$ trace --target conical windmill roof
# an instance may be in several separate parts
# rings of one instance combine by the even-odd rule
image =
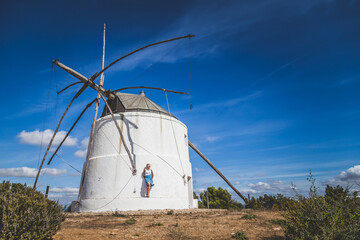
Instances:
[[[142,90],[139,94],[133,94],[117,92],[116,94],[117,98],[113,100],[108,99],[108,102],[113,112],[113,113],[126,112],[150,112],[162,114],[172,116],[170,113],[161,107],[145,96],[145,94]],[[105,107],[103,111],[102,117],[110,114],[110,113],[105,105]]]

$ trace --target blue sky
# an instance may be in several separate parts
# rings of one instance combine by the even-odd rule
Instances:
[[[68,102],[79,87],[75,87],[57,96],[56,91],[77,80],[58,68],[52,68],[51,61],[55,58],[89,77],[101,67],[103,23],[107,23],[106,44],[106,64],[117,57],[146,44],[191,33],[197,36],[191,40],[191,52],[188,39],[144,50],[109,69],[105,75],[105,88],[116,89],[121,87],[146,85],[190,92],[191,98],[168,93],[171,112],[188,126],[190,139],[229,179],[244,194],[259,195],[281,193],[292,196],[291,181],[295,184],[299,192],[306,193],[308,186],[306,179],[311,168],[320,188],[329,183],[357,187],[356,182],[360,180],[360,108],[360,15],[360,2],[347,0],[291,1],[284,0],[266,1],[41,1],[1,1],[0,22],[2,33],[0,40],[0,60],[2,91],[0,98],[2,105],[0,152],[0,177],[4,180],[33,184],[34,176],[46,144]],[[58,157],[53,162],[39,179],[39,190],[44,191],[47,184],[51,186],[51,197],[65,204],[75,199],[80,179],[80,175]],[[84,115],[59,155],[81,171],[91,124],[94,112],[93,108]],[[213,186],[228,187],[195,153],[191,152],[194,186],[197,191]],[[95,97],[94,90],[88,89],[73,105],[60,129],[64,135],[85,105]],[[164,93],[147,90],[145,95],[167,109]],[[189,70],[189,56],[191,56],[191,82]],[[191,100],[194,108],[189,110]]]

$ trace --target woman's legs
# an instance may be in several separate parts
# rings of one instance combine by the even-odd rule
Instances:
[[[149,197],[151,186],[150,182],[147,182],[148,187],[147,190],[147,197]]]

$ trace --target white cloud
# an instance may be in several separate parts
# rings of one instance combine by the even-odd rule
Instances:
[[[214,102],[201,105],[200,105],[196,107],[197,109],[202,108],[200,109],[217,108],[232,107],[238,105],[239,103],[246,102],[256,99],[260,97],[261,97],[262,93],[261,91],[257,91],[253,93],[243,97],[241,97],[230,99],[223,101]]]
[[[345,171],[343,171],[336,177],[342,181],[352,181],[350,180],[356,181],[360,181],[360,165],[355,165],[355,166],[350,168]]]
[[[213,142],[217,140],[219,138],[215,136],[209,136],[205,138],[207,139],[206,140],[209,142]]]
[[[49,190],[49,194],[48,196],[50,199],[57,200],[63,205],[70,205],[73,200],[75,200],[79,190],[78,188],[66,187],[54,187]]]
[[[76,151],[74,154],[75,156],[81,158],[85,158],[87,154],[87,151],[89,140],[88,136],[87,138],[85,138],[81,141],[81,145],[79,146],[80,150]]]
[[[252,189],[240,189],[240,192],[244,194],[253,193],[251,194],[255,194],[258,192],[256,190]]]
[[[283,183],[282,181],[268,181],[267,183],[265,182],[259,182],[255,184],[253,183],[249,183],[247,186],[251,188],[247,190],[253,193],[265,191],[272,191],[277,190],[275,191],[284,190],[282,187]]]
[[[87,149],[88,148],[89,138],[89,137],[85,138],[81,141],[81,148],[86,148]]]
[[[341,173],[333,178],[329,180],[322,182],[322,186],[323,184],[324,186],[328,184],[333,186],[338,185],[347,187],[352,186],[355,182],[355,184],[359,184],[360,182],[360,165],[353,165],[355,166],[351,167],[344,171],[341,171]]]
[[[48,194],[48,198],[52,198],[50,199],[56,198],[57,199],[63,197],[62,194]]]
[[[17,168],[0,168],[0,177],[36,177],[38,170],[39,169],[24,167],[19,167]],[[59,175],[67,173],[66,172],[66,170],[62,170],[53,168],[43,168],[41,171],[41,175],[43,174],[55,176]]]
[[[28,132],[24,130],[17,135],[17,139],[18,137],[20,139],[20,143],[24,144],[35,145],[40,145],[47,146],[49,143],[54,133],[54,131],[50,129],[45,129],[47,130],[41,131],[37,130]],[[58,131],[54,139],[53,144],[54,146],[59,145],[60,143],[66,135],[68,133],[65,131]],[[70,136],[68,136],[66,140],[63,144],[65,146],[76,146],[78,141],[77,138],[74,138]]]
[[[77,151],[73,154],[77,157],[81,158],[85,158],[87,154],[87,150],[79,150]]]
[[[270,185],[270,184],[262,182],[259,182],[255,184],[250,183],[249,185],[248,183],[248,187],[251,187],[252,189],[259,190],[268,190],[273,188]]]
[[[197,172],[204,171],[204,169],[200,168],[194,168],[194,171]]]
[[[53,187],[55,188],[51,188],[49,192],[56,193],[72,193],[77,194],[79,190],[79,188],[75,188],[67,187],[63,188],[59,187]]]
[[[349,85],[356,82],[360,79],[360,74],[358,74],[353,76],[352,76],[348,78],[344,79],[339,82],[341,86],[342,85]]]
[[[208,189],[202,188],[196,188],[198,189],[194,189],[194,192],[198,194],[203,192],[207,190]]]

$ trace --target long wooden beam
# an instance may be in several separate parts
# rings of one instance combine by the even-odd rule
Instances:
[[[189,146],[202,158],[207,162],[209,166],[215,170],[215,171],[233,190],[237,193],[239,197],[243,199],[246,204],[247,200],[236,188],[235,188],[221,172],[211,163],[209,159],[204,156],[206,155],[203,155],[189,140],[188,142]]]
[[[100,93],[108,98],[113,99],[115,98],[115,94],[111,93],[110,91],[106,91],[102,86],[95,83],[94,80],[95,79],[89,79],[79,73],[78,72],[63,64],[57,60],[53,60],[53,63],[73,76],[81,81],[88,86],[92,88],[98,92],[102,92]]]
[[[133,87],[128,87],[122,88],[115,90],[111,91],[114,92],[112,93],[117,92],[129,89],[137,89],[142,88],[149,89],[160,90],[166,92],[170,92],[179,94],[183,94],[188,95],[188,93],[184,92],[175,91],[173,90],[169,90],[161,88],[154,87],[140,86],[137,86]]]
[[[59,94],[72,86],[76,85],[80,83],[84,83],[82,81],[78,81],[78,82],[73,83],[67,86],[58,92],[56,93]]]

